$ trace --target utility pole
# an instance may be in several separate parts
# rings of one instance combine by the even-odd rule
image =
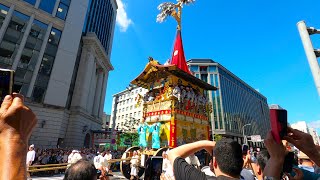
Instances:
[[[319,95],[320,97],[320,69],[319,64],[317,58],[320,57],[320,49],[314,49],[310,37],[310,35],[316,34],[320,34],[320,30],[316,29],[312,27],[307,27],[304,21],[299,21],[297,24],[298,29],[300,34],[303,46],[308,60],[309,64],[315,83]]]

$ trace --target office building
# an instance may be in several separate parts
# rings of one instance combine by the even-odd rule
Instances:
[[[102,121],[102,129],[107,130],[109,130],[110,121],[111,115],[104,113],[103,112]]]
[[[295,129],[297,129],[305,133],[310,134],[309,129],[305,121],[298,121],[298,122],[291,124],[291,127]]]
[[[135,88],[125,90],[113,95],[113,99],[111,113],[111,117],[110,128],[114,129],[123,130],[127,130],[129,122],[132,121],[136,120],[136,121],[140,120],[143,116],[143,102],[139,104],[137,104],[137,99],[138,101],[139,95],[144,96],[148,90],[140,87],[133,87]]]
[[[213,105],[213,112],[210,116],[213,134],[220,134],[225,137],[231,138],[239,142],[243,142],[243,128],[245,136],[255,135],[259,135],[263,138],[266,136],[267,132],[270,128],[269,117],[269,110],[266,97],[265,97],[220,64],[210,59],[192,59],[187,61],[190,71],[198,78],[218,88],[218,90],[209,92],[208,95],[209,99]]]
[[[90,145],[90,130],[101,129],[104,101],[109,71],[113,69],[110,60],[110,54],[112,35],[101,38],[97,35],[95,30],[83,32],[85,24],[89,24],[94,19],[98,23],[104,19],[100,18],[88,19],[89,8],[92,2],[101,4],[101,1],[75,0],[0,0],[0,67],[12,69],[16,71],[15,77],[14,90],[24,95],[28,106],[34,111],[38,119],[38,124],[30,139],[30,143],[34,143],[43,148],[61,147],[65,146],[72,147],[81,147]],[[109,21],[112,25],[103,24],[99,26],[99,30],[107,28],[113,35],[114,21]],[[117,8],[116,1],[106,1],[112,4],[112,15],[113,20]],[[104,44],[109,44],[109,49],[105,49]]]
[[[318,135],[317,131],[313,128],[309,127],[305,121],[298,121],[298,122],[291,124],[291,127],[295,129],[299,130],[303,132],[311,135],[315,144],[318,145],[320,144],[319,136]]]

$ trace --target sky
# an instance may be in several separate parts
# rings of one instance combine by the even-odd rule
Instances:
[[[248,0],[239,1],[233,0],[228,1],[222,0],[197,0],[193,5],[183,7],[182,20],[182,35],[186,59],[197,58],[209,58],[219,63],[264,95],[268,100],[268,104],[278,104],[288,110],[288,122],[306,121],[311,127],[316,128],[320,133],[320,98],[317,93],[309,65],[304,51],[296,24],[299,20],[305,20],[308,26],[313,26],[320,29],[320,0],[314,0],[270,0],[266,1]],[[176,30],[176,23],[171,16],[161,24],[156,22],[156,17],[159,12],[156,6],[165,1],[159,0],[117,0],[118,6],[117,22],[113,42],[111,62],[115,69],[109,75],[104,111],[108,114],[111,114],[112,99],[113,95],[125,89],[131,81],[141,73],[148,61],[149,55],[163,64],[171,56]],[[320,35],[313,35],[312,40],[315,48],[320,48]]]

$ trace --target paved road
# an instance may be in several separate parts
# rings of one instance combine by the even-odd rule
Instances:
[[[56,176],[44,177],[37,177],[33,176],[32,179],[33,180],[63,180],[64,175],[54,175]],[[114,180],[127,179],[119,172],[113,172],[114,176],[110,177],[110,180]]]

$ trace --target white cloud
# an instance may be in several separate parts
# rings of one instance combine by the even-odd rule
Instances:
[[[312,128],[316,129],[320,128],[320,120],[315,120],[317,121],[312,121],[308,123],[308,126]]]
[[[124,5],[123,0],[117,0],[118,7],[116,21],[117,23],[120,27],[120,31],[122,32],[126,32],[126,30],[127,30],[129,26],[133,24],[133,22],[127,15],[125,4]]]

